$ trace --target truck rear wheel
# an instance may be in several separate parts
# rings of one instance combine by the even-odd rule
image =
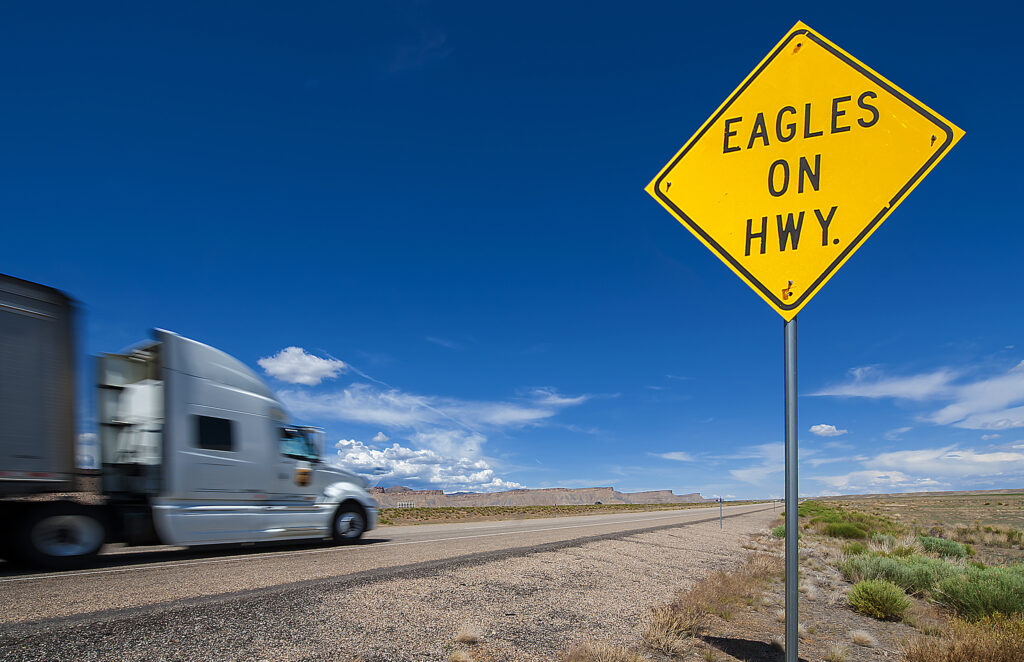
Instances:
[[[340,504],[335,514],[332,525],[332,537],[335,543],[342,544],[352,543],[360,538],[366,529],[366,516],[362,507],[351,501]]]
[[[18,527],[15,548],[16,560],[32,566],[54,569],[76,567],[85,563],[95,556],[105,542],[106,528],[100,509],[70,502],[58,502],[39,505],[24,514]]]

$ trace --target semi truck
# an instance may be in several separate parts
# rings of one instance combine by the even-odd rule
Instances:
[[[322,429],[292,423],[286,409],[262,379],[242,362],[217,349],[166,330],[156,329],[152,338],[121,351],[96,357],[98,442],[102,461],[95,490],[81,490],[82,472],[76,468],[75,301],[60,290],[0,274],[0,558],[47,569],[86,565],[104,544],[197,546],[299,539],[331,539],[340,544],[353,542],[376,525],[377,509],[364,478],[324,460]]]

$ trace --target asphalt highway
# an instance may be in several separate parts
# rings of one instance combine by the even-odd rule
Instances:
[[[170,609],[178,606],[228,601],[316,584],[364,581],[380,578],[429,573],[432,569],[477,563],[584,544],[591,541],[622,537],[640,532],[718,520],[717,507],[686,510],[626,513],[572,517],[392,527],[383,527],[369,532],[359,544],[342,547],[319,543],[272,547],[254,546],[202,551],[169,548],[113,549],[102,555],[94,568],[60,572],[22,572],[0,563],[0,633],[40,631],[62,623],[87,622]],[[725,527],[732,518],[747,513],[773,510],[770,504],[725,507]]]

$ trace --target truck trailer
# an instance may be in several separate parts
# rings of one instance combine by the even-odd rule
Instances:
[[[77,486],[74,376],[75,302],[59,290],[0,274],[0,558],[49,569],[84,565],[106,544],[193,546],[302,539],[331,539],[341,544],[355,541],[376,525],[377,509],[364,478],[324,461],[322,430],[292,423],[283,405],[254,371],[225,352],[166,330],[155,330],[152,339],[96,359],[99,446],[102,460],[97,490],[83,493]]]

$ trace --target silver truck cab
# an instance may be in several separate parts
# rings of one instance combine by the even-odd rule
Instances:
[[[216,349],[165,330],[156,330],[155,339],[122,353],[99,357],[99,409],[100,443],[103,461],[103,490],[120,519],[116,528],[129,543],[155,538],[168,545],[195,545],[331,537],[338,542],[354,541],[377,524],[376,503],[367,492],[365,479],[323,460],[323,433],[314,427],[291,425],[283,407],[263,381],[243,363]]]

